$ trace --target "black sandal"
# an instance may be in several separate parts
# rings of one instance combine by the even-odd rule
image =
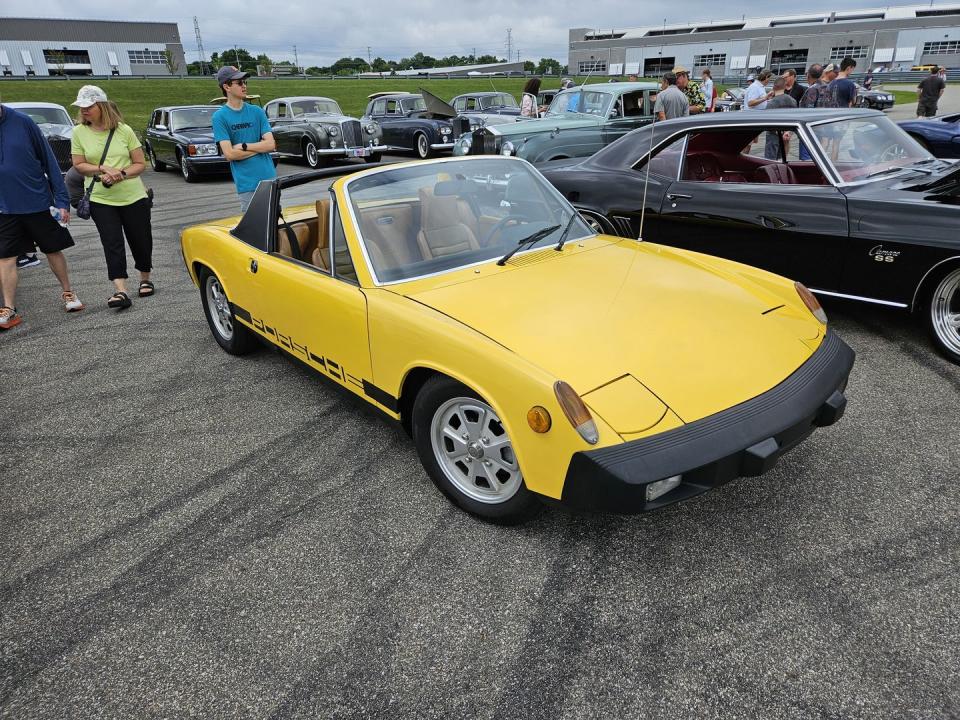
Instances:
[[[155,290],[154,284],[150,281],[141,281],[139,286],[138,293],[139,297],[146,297],[150,296],[154,294]]]
[[[107,303],[109,308],[120,309],[129,308],[132,304],[132,302],[127,294],[122,291],[118,291],[109,298]]]

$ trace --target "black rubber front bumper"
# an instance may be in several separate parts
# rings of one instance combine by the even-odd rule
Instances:
[[[788,378],[766,393],[722,412],[657,435],[595,450],[574,453],[568,468],[561,503],[572,508],[626,514],[648,511],[700,494],[741,476],[756,476],[770,470],[780,457],[819,427],[831,425],[842,416],[846,406],[844,391],[856,354],[836,334],[830,332],[812,356]],[[647,501],[647,484],[682,475],[679,486],[652,501]]]

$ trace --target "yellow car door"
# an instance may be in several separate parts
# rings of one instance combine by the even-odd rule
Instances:
[[[313,238],[299,260],[285,254],[287,246],[280,239],[277,250],[262,258],[258,273],[263,293],[265,331],[270,339],[284,349],[359,395],[364,396],[364,380],[371,381],[371,365],[368,339],[366,298],[359,284],[336,208],[318,224],[320,238]]]

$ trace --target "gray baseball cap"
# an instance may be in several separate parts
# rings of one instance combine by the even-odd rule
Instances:
[[[218,70],[217,75],[218,86],[222,86],[227,83],[236,80],[247,79],[250,75],[250,73],[243,72],[232,66],[224,66]]]

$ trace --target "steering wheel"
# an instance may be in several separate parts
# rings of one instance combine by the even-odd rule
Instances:
[[[527,218],[511,214],[509,214],[502,218],[494,225],[481,243],[481,246],[486,247],[490,245],[492,240],[507,227],[508,223],[512,221],[517,224],[521,224],[527,220]]]

